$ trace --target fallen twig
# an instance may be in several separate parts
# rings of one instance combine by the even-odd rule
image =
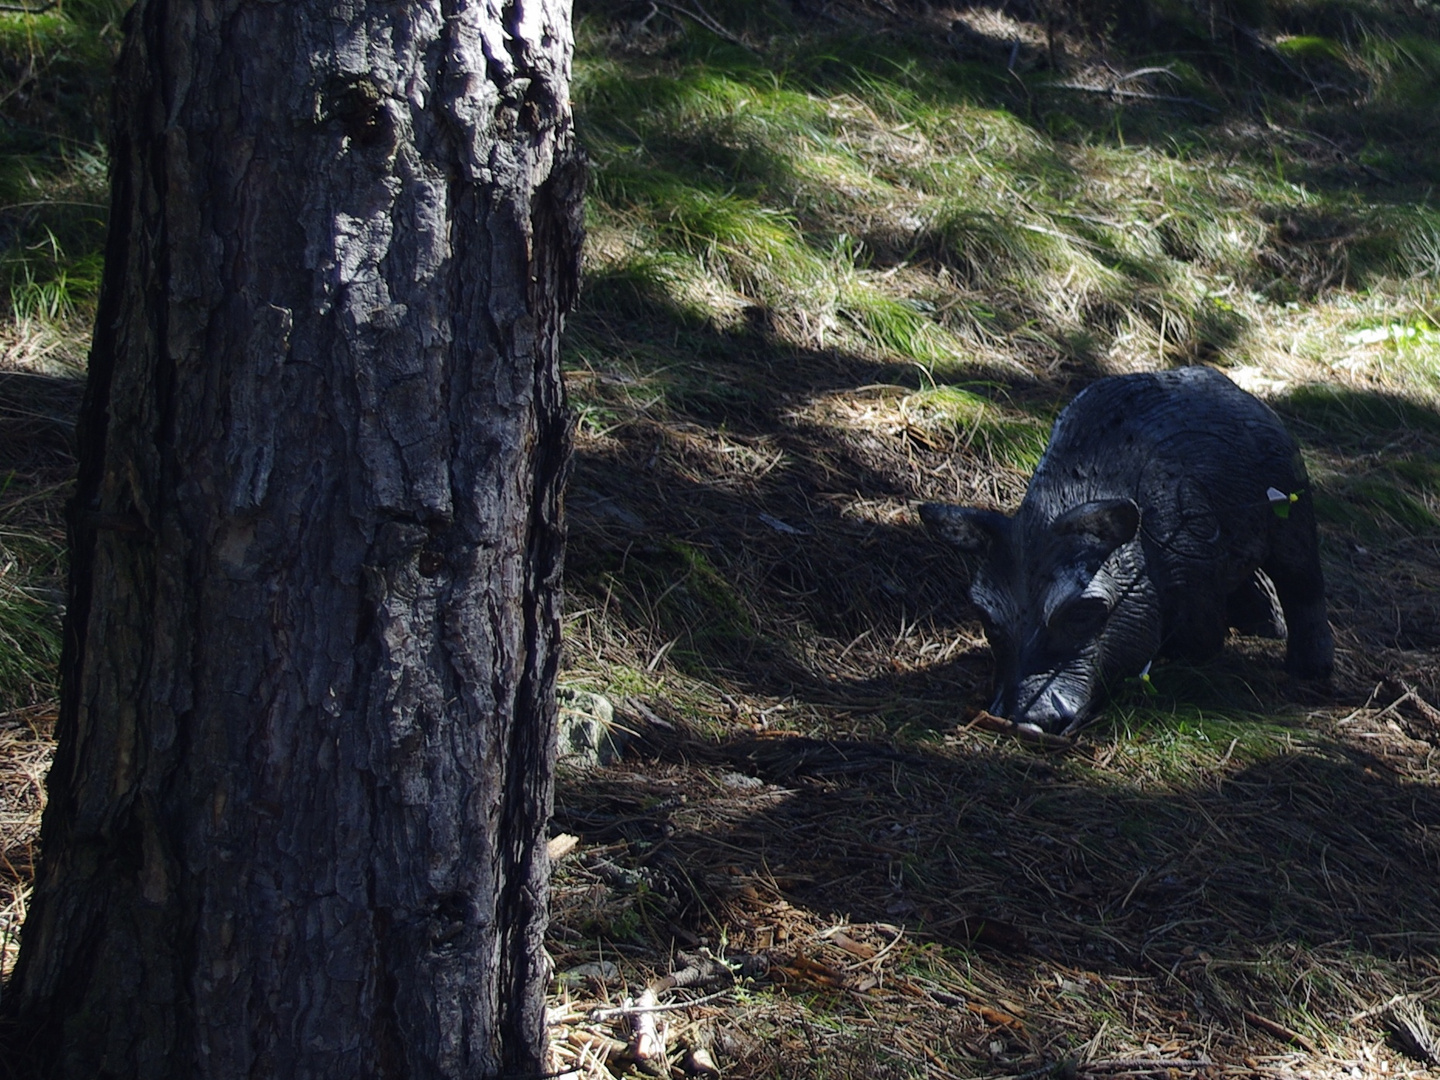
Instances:
[[[1395,705],[1408,701],[1425,720],[1440,729],[1440,710],[1423,698],[1414,687],[1401,678],[1396,681],[1403,694],[1399,701]]]
[[[1318,1054],[1318,1047],[1310,1038],[1279,1023],[1247,1010],[1243,1014],[1244,1018],[1249,1022],[1276,1037],[1299,1046],[1311,1054]]]
[[[1203,1056],[1195,1059],[1146,1057],[1104,1059],[1085,1063],[1079,1067],[1079,1072],[1107,1072],[1154,1069],[1198,1069],[1210,1067],[1214,1063],[1208,1058]]]
[[[976,728],[1010,736],[1041,746],[1058,749],[1070,749],[1076,744],[1073,738],[1051,734],[1029,725],[1021,725],[993,715],[983,710],[978,710],[974,717],[962,725],[962,731]]]
[[[628,1048],[625,1043],[602,1034],[585,1031],[571,1031],[565,1035],[565,1042],[577,1049],[586,1049],[604,1059],[611,1056],[617,1056],[626,1052]]]
[[[660,1004],[656,1003],[654,991],[648,988],[639,998],[616,1007],[593,1009],[587,1016],[588,1022],[598,1022],[619,1017],[633,1017],[681,1010],[713,1001],[729,993],[731,988],[727,988],[695,999]]]
[[[725,962],[705,953],[695,954],[680,952],[676,955],[684,966],[654,984],[656,993],[678,987],[707,987],[721,985],[726,989],[734,983],[734,972]]]
[[[46,12],[58,6],[58,0],[48,0],[50,1],[34,7],[22,5],[0,3],[0,12],[36,15]]]
[[[687,17],[703,28],[731,43],[752,52],[756,51],[737,35],[730,31],[706,12],[698,0],[692,0],[693,8],[668,0],[652,0],[652,7],[661,7]]]
[[[648,723],[667,731],[675,731],[675,724],[662,718],[640,700],[634,697],[627,697],[623,699],[622,706],[637,714]]]
[[[1007,1011],[977,1003],[972,1002],[966,1004],[965,1008],[970,1012],[980,1017],[987,1023],[1013,1031],[1024,1036],[1026,1029],[1023,1020],[1011,1014]]]
[[[656,994],[648,987],[632,1004],[628,999],[625,1005],[630,1006],[624,1014],[632,1030],[630,1053],[638,1064],[664,1058],[665,1046],[657,1031],[654,1015],[660,1008],[656,1003]]]
[[[1115,75],[1115,83],[1118,84],[1153,75],[1164,75],[1174,78],[1175,74],[1169,67],[1159,66],[1145,67],[1126,73]]]
[[[1096,86],[1074,83],[1045,83],[1042,88],[1061,89],[1105,95],[1115,98],[1124,98],[1189,105],[1214,113],[1221,112],[1216,107],[1192,97],[1160,94],[1122,89],[1117,86]]]

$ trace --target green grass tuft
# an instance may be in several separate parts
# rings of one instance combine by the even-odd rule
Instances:
[[[27,532],[6,531],[0,525],[0,713],[47,701],[56,691],[55,672],[60,650],[60,632],[58,583],[63,569],[63,551],[58,543]],[[0,478],[0,499],[4,498],[15,477]],[[9,516],[10,506],[0,507],[0,521]]]
[[[941,385],[912,394],[901,405],[908,418],[926,428],[947,430],[960,449],[976,455],[989,466],[1013,469],[1028,472],[1033,470],[1040,460],[1049,437],[1049,425],[1033,417],[1002,408],[986,397],[959,386]]]
[[[1314,432],[1323,432],[1326,439],[1344,448],[1358,449],[1366,445],[1368,440],[1392,438],[1396,433],[1410,431],[1440,436],[1440,415],[1430,408],[1401,394],[1389,394],[1382,392],[1359,392],[1332,385],[1308,384],[1290,390],[1278,404],[1283,415]]]

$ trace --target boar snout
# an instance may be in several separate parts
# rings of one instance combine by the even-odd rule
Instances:
[[[1018,724],[1031,726],[1050,734],[1069,734],[1084,725],[1094,712],[1094,692],[1089,686],[1074,685],[1054,674],[1048,674],[1022,682],[1012,690],[998,694],[992,710]]]

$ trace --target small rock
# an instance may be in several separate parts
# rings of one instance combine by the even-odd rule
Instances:
[[[578,984],[591,978],[607,985],[618,980],[620,973],[617,965],[609,960],[581,964],[561,972],[557,978],[563,984]]]
[[[736,772],[726,772],[720,776],[720,783],[729,788],[739,790],[756,790],[765,786],[763,780]]]
[[[559,687],[557,691],[558,717],[558,762],[573,768],[590,768],[611,764],[620,759],[629,735],[615,724],[613,706],[603,695],[573,687]]]

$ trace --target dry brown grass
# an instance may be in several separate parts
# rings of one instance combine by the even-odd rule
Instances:
[[[47,705],[14,711],[0,718],[0,977],[7,977],[18,953],[18,933],[24,918],[34,867],[35,848],[44,802],[44,781],[53,752],[53,706]]]
[[[77,325],[46,326],[30,322],[0,326],[0,604],[7,605],[0,627],[0,791],[0,978],[7,976],[15,960],[31,879],[44,795],[44,779],[52,757],[55,708],[54,658],[63,576],[63,505],[70,492],[74,468],[73,425],[80,392],[75,358],[83,355],[83,329]],[[43,649],[45,656],[20,654]]]
[[[1440,461],[1440,399],[1425,356],[1356,336],[1355,327],[1427,310],[1423,284],[1381,281],[1369,295],[1339,288],[1348,252],[1313,245],[1252,215],[1254,196],[1217,171],[1208,192],[1235,213],[1236,245],[1260,243],[1309,298],[1287,307],[1227,280],[1204,279],[1213,299],[1187,312],[1159,311],[1144,294],[1112,319],[1061,274],[1052,287],[1053,324],[1009,329],[962,316],[970,308],[1022,306],[1004,283],[963,282],[922,253],[866,280],[929,301],[964,356],[942,372],[782,314],[737,321],[738,301],[708,322],[673,320],[662,306],[614,308],[603,295],[572,321],[577,394],[587,408],[570,502],[568,680],[608,695],[634,739],[621,765],[560,776],[555,830],[575,839],[556,869],[552,906],[554,1068],[585,1078],[703,1072],[688,1055],[700,1046],[733,1077],[1334,1077],[1429,1074],[1416,1040],[1440,993],[1440,658],[1440,529],[1371,514],[1374,484],[1406,474],[1405,506],[1437,507],[1424,461]],[[1027,475],[1015,462],[1015,425],[1046,422],[1082,386],[1103,373],[1199,360],[1216,362],[1279,409],[1299,435],[1332,513],[1321,527],[1339,672],[1327,690],[1289,681],[1276,643],[1236,638],[1212,664],[1156,666],[1157,698],[1126,688],[1069,753],[1042,753],[965,724],[985,696],[990,661],[964,597],[966,567],[923,537],[913,507],[928,498],[1013,508]],[[1122,206],[1172,166],[1152,147],[1123,160],[1112,147],[1073,153]],[[658,986],[665,1059],[636,1060],[632,1033],[616,1008]],[[735,984],[662,989],[703,950],[734,963]],[[907,203],[850,223],[858,235],[903,247]],[[1331,412],[1292,394],[1317,383],[1343,395]],[[1093,348],[1059,339],[1065,324],[1094,328]],[[872,138],[877,113],[857,103],[858,138]],[[880,156],[913,161],[927,151],[915,139]],[[945,399],[946,380],[988,404]],[[615,253],[598,251],[593,270],[602,279]]]
[[[758,972],[729,993],[667,1016],[673,1060],[706,1045],[734,1076],[1168,1075],[1253,1076],[1422,1075],[1388,1032],[1385,1009],[1399,999],[1422,1011],[1440,987],[1440,787],[1440,660],[1418,641],[1440,641],[1440,538],[1434,531],[1365,539],[1327,525],[1325,547],[1340,671],[1329,693],[1289,683],[1274,643],[1239,639],[1212,665],[1159,667],[1160,702],[1125,693],[1071,754],[1049,757],[963,725],[966,707],[982,702],[988,659],[961,597],[965,569],[921,537],[911,507],[921,497],[1014,505],[1024,481],[910,403],[914,391],[853,370],[856,387],[805,392],[801,373],[834,387],[848,360],[776,348],[791,385],[725,428],[668,423],[665,408],[654,404],[582,443],[572,501],[570,670],[566,677],[619,698],[622,723],[641,736],[622,766],[562,778],[555,827],[581,840],[556,873],[552,950],[561,973],[608,960],[614,977],[579,976],[557,990],[555,1066],[598,1079],[632,1067],[623,1020],[587,1018],[663,977],[681,950],[708,948]],[[1018,395],[1063,394],[1038,382]],[[1270,373],[1275,394],[1296,372]],[[1433,452],[1433,433],[1407,434]]]
[[[1325,220],[1266,221],[1254,179],[1152,146],[1048,142],[1029,93],[1001,60],[999,79],[1015,97],[966,107],[964,124],[917,105],[915,124],[892,119],[904,94],[835,89],[814,129],[839,125],[828,152],[802,159],[792,177],[797,271],[743,250],[745,236],[669,262],[636,292],[594,290],[571,323],[569,387],[582,412],[571,492],[565,682],[609,695],[634,738],[620,765],[560,775],[554,830],[572,837],[552,890],[553,1067],[581,1078],[705,1072],[698,1048],[732,1077],[1329,1077],[1425,1075],[1424,1034],[1440,990],[1440,602],[1440,534],[1414,508],[1440,513],[1426,461],[1440,461],[1440,375],[1424,350],[1369,339],[1362,328],[1433,314],[1433,282],[1373,280],[1369,294],[1352,289],[1350,251]],[[1071,752],[1044,754],[966,724],[990,679],[984,638],[964,599],[965,565],[923,537],[913,507],[926,498],[1014,507],[1024,490],[1023,434],[1108,371],[1213,361],[1282,410],[1305,444],[1319,492],[1333,501],[1321,533],[1340,668],[1328,691],[1289,682],[1274,643],[1238,639],[1211,665],[1158,665],[1156,699],[1127,688]],[[63,429],[76,389],[55,370],[83,352],[76,337],[31,324],[0,340],[27,382],[0,374],[0,470],[9,473],[4,522],[54,542],[71,463]],[[1017,215],[1020,233],[1049,229],[1067,254],[1026,283],[987,275],[926,239],[919,210],[941,185],[922,170],[943,150],[955,184],[1003,188],[992,207],[1049,198]],[[9,969],[28,884],[54,705],[42,702],[0,716],[0,968]],[[1202,132],[1219,164],[1247,154],[1363,178],[1355,162],[1244,117]],[[601,206],[589,251],[594,287],[652,249],[663,213]],[[1173,280],[1130,286],[1093,258],[1094,240],[1135,218],[1136,246],[1169,228]],[[743,111],[709,131],[696,121],[650,138],[685,153],[765,151]],[[1019,36],[1032,64],[1047,44],[1036,22],[993,11],[927,9],[939,35],[962,15],[976,33]],[[671,1011],[652,1014],[667,1057],[636,1062],[620,1007],[650,987]],[[1221,274],[1226,245],[1259,247],[1258,263],[1302,298],[1288,307]],[[844,291],[905,302],[929,320],[913,357],[897,346],[917,321],[864,327],[864,305],[841,311]],[[875,258],[816,276],[802,227],[860,238]],[[1073,81],[1114,77],[1104,51],[1065,31]],[[733,963],[735,976],[684,989],[663,982],[707,955]],[[1045,172],[1074,171],[1083,199],[1053,222]],[[1345,394],[1339,414],[1289,401],[1294,390],[1322,382]],[[1380,481],[1400,485],[1412,524],[1372,513]],[[883,29],[893,4],[856,0],[831,11]],[[696,18],[666,4],[668,35]],[[978,400],[945,398],[947,379]],[[1179,303],[1202,284],[1209,300]]]
[[[1434,759],[1440,728],[1424,697],[1381,685],[1357,708],[1317,707],[1206,725],[1178,706],[1179,736],[1163,718],[1101,728],[1066,757],[1045,756],[955,724],[941,695],[883,701],[861,691],[766,697],[726,692],[703,733],[662,690],[621,714],[644,737],[626,765],[562,779],[556,827],[584,840],[556,872],[551,948],[561,973],[603,960],[618,964],[614,979],[561,983],[556,1062],[600,1078],[585,1032],[626,1040],[617,1021],[586,1022],[593,1010],[635,994],[674,966],[673,950],[707,948],[757,972],[729,994],[672,1017],[672,1047],[717,1046],[731,1076],[772,1075],[1018,1075],[1051,1064],[1081,1075],[1160,1074],[1208,1060],[1204,1075],[1419,1075],[1419,1068],[1387,1041],[1382,1011],[1397,998],[1426,1004],[1440,987],[1435,840],[1440,814]],[[876,716],[900,708],[924,739],[896,739]],[[1253,678],[1259,645],[1225,661],[1233,678]]]

